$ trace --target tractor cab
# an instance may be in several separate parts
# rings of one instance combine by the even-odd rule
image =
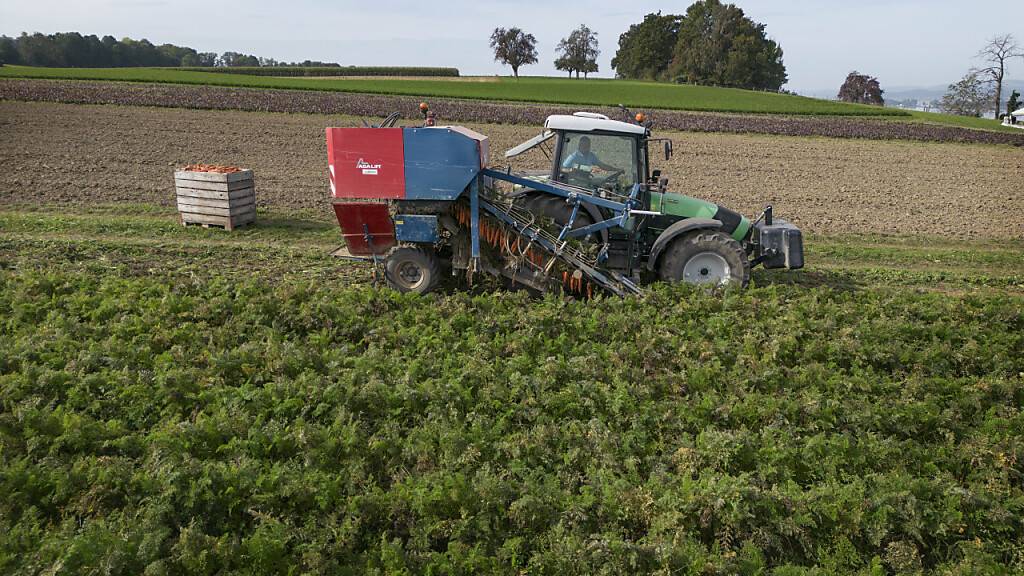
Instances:
[[[613,120],[602,114],[578,112],[571,115],[552,115],[545,121],[545,130],[538,136],[506,152],[505,157],[511,159],[539,146],[552,161],[551,169],[543,175],[545,179],[586,189],[598,193],[602,192],[626,196],[636,183],[645,184],[649,178],[646,141],[650,131],[643,125]]]
[[[575,115],[556,115],[548,118],[546,128],[556,131],[558,137],[555,147],[552,180],[593,190],[604,190],[619,194],[628,194],[635,184],[645,182],[647,170],[643,139],[647,134],[647,129],[640,125],[610,120],[605,116],[597,114],[579,113]]]

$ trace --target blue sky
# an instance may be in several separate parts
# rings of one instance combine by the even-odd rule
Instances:
[[[670,3],[646,2],[518,0],[437,2],[398,0],[327,1],[314,0],[227,2],[191,0],[3,0],[0,4],[0,33],[76,31],[101,35],[144,37],[156,43],[168,42],[214,52],[230,50],[287,60],[312,59],[364,65],[441,65],[458,67],[464,74],[509,73],[492,60],[487,44],[490,31],[497,26],[518,26],[536,35],[541,63],[521,70],[530,75],[555,75],[553,64],[555,43],[582,22],[598,32],[601,49],[599,76],[612,76],[610,64],[620,34],[649,12],[682,13],[690,2]],[[1021,4],[1010,0],[938,1],[910,0],[742,0],[736,3],[753,19],[767,25],[767,32],[783,46],[790,82],[786,87],[800,91],[837,88],[852,68],[878,76],[884,88],[949,84],[978,62],[972,58],[989,36],[1012,32],[1024,45],[1024,19],[998,16]],[[1024,78],[1024,60],[1013,62],[1010,77]]]

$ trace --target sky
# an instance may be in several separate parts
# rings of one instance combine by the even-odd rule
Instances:
[[[614,76],[610,65],[620,34],[651,12],[684,13],[689,1],[673,3],[645,1],[455,0],[440,2],[397,0],[311,0],[227,2],[192,0],[0,0],[0,34],[15,36],[23,31],[48,33],[68,31],[133,38],[187,46],[206,52],[233,51],[290,61],[317,60],[359,65],[455,66],[464,75],[510,74],[509,70],[494,61],[487,42],[493,28],[518,26],[538,38],[539,64],[521,68],[521,75],[554,75],[555,45],[575,27],[584,23],[597,32],[601,50],[598,76]],[[884,89],[946,85],[962,77],[968,69],[981,63],[972,57],[993,35],[1011,33],[1024,45],[1024,19],[999,16],[1021,5],[1014,0],[845,0],[734,0],[753,20],[765,24],[768,35],[781,44],[789,77],[788,89],[803,92],[838,89],[848,72],[855,69],[878,77]],[[1008,77],[1024,79],[1024,60],[1015,61]]]

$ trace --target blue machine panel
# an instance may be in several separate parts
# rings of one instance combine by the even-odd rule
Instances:
[[[400,241],[420,243],[434,243],[438,241],[438,220],[436,215],[397,215],[394,217],[395,229],[395,237]]]
[[[403,128],[405,160],[405,188],[407,200],[455,200],[481,171],[481,145],[479,141],[457,131],[441,127],[427,128]]]

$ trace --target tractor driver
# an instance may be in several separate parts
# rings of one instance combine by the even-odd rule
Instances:
[[[568,170],[578,170],[584,166],[593,167],[595,166],[604,170],[613,172],[621,170],[619,168],[601,162],[597,156],[591,150],[591,142],[589,136],[582,136],[579,140],[576,151],[570,154],[562,163],[562,168]]]

